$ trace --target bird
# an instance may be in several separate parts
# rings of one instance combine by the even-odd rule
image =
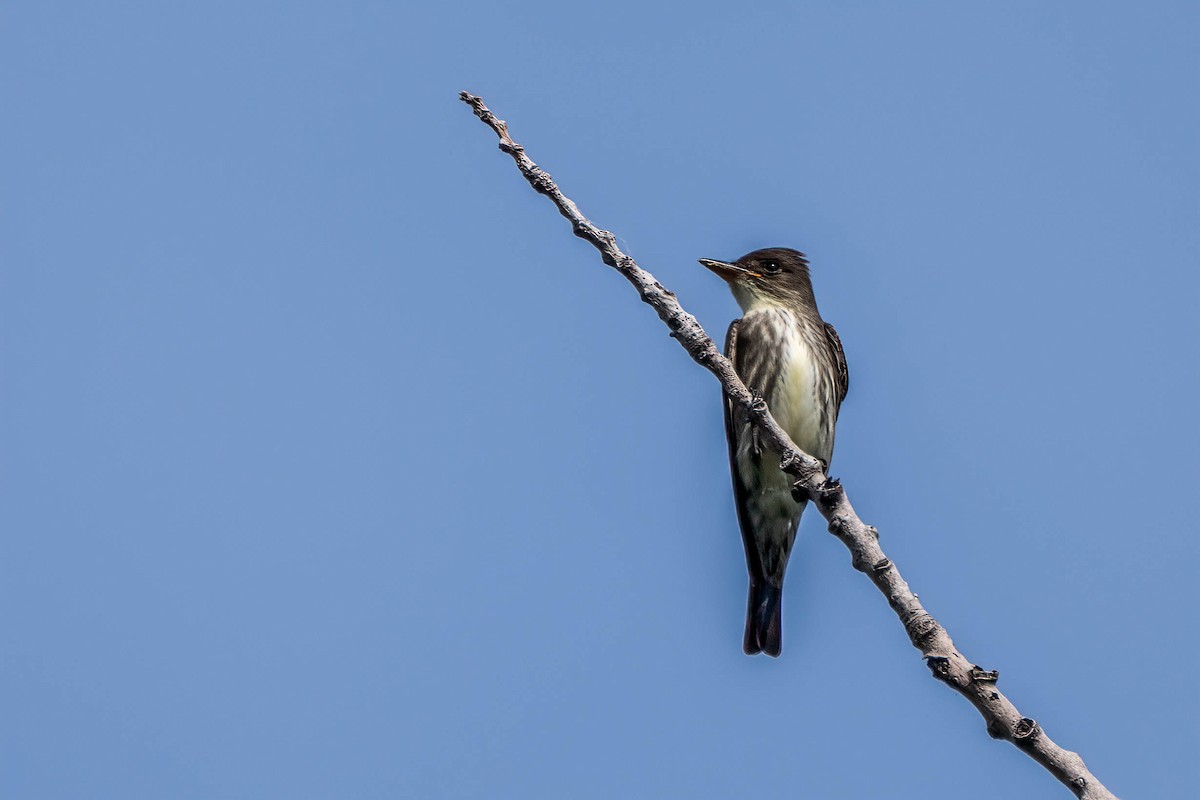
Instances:
[[[841,341],[834,327],[822,319],[815,300],[807,256],[791,248],[773,247],[752,251],[732,262],[701,258],[699,262],[726,281],[744,315],[730,324],[724,350],[741,380],[754,395],[764,401],[771,414],[800,449],[820,460],[827,469],[833,453],[837,418],[849,385],[847,363]],[[794,480],[779,468],[780,456],[766,445],[744,410],[724,396],[724,414],[734,498],[749,574],[749,589],[743,648],[747,655],[763,653],[776,658],[782,653],[782,589],[788,561],[807,500],[794,500],[791,490]]]

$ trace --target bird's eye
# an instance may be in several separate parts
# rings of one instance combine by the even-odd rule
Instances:
[[[762,267],[767,274],[777,274],[781,272],[781,268],[778,262],[774,260],[768,260],[763,262]]]

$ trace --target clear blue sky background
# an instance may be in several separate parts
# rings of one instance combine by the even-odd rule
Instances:
[[[783,659],[741,655],[745,570],[728,484],[717,384],[671,341],[653,314],[524,182],[456,92],[481,93],[569,194],[720,336],[737,309],[722,283],[694,262],[776,244],[809,253],[822,312],[841,330],[853,374],[833,469],[931,611],[1018,704],[1124,797],[1189,797],[1198,792],[1197,489],[1200,19],[1194,3],[718,3],[23,3],[6,3],[0,33],[4,145],[0,153],[0,525],[2,795],[6,798],[852,798],[881,797],[1064,798],[1068,792],[1010,745],[989,741],[977,712],[932,679],[885,603],[812,512],[804,522],[786,593]]]

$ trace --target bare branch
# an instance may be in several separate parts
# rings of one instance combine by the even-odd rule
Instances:
[[[864,523],[855,512],[839,482],[824,475],[822,463],[799,449],[771,416],[763,399],[754,397],[695,318],[681,307],[675,296],[619,249],[613,234],[594,225],[510,136],[505,122],[495,116],[478,97],[462,91],[460,98],[500,137],[499,149],[509,154],[534,190],[549,197],[561,214],[571,222],[574,234],[589,241],[600,253],[602,259],[634,285],[643,301],[651,305],[689,355],[718,378],[727,396],[746,410],[773,450],[782,454],[781,468],[796,478],[793,493],[811,499],[829,524],[829,530],[851,551],[853,567],[871,578],[900,620],[913,646],[920,650],[933,676],[964,696],[981,714],[991,737],[1010,741],[1067,786],[1080,800],[1117,800],[1087,768],[1079,755],[1055,744],[1036,721],[1023,716],[997,688],[998,672],[983,670],[958,651],[946,630],[926,611],[893,562],[880,549],[877,529]]]

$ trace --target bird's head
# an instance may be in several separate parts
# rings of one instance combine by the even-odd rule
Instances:
[[[809,272],[808,261],[804,254],[793,249],[776,247],[756,250],[745,255],[733,262],[699,259],[700,263],[714,272],[728,283],[739,305],[745,312],[773,306],[793,307],[809,305],[816,307]]]

